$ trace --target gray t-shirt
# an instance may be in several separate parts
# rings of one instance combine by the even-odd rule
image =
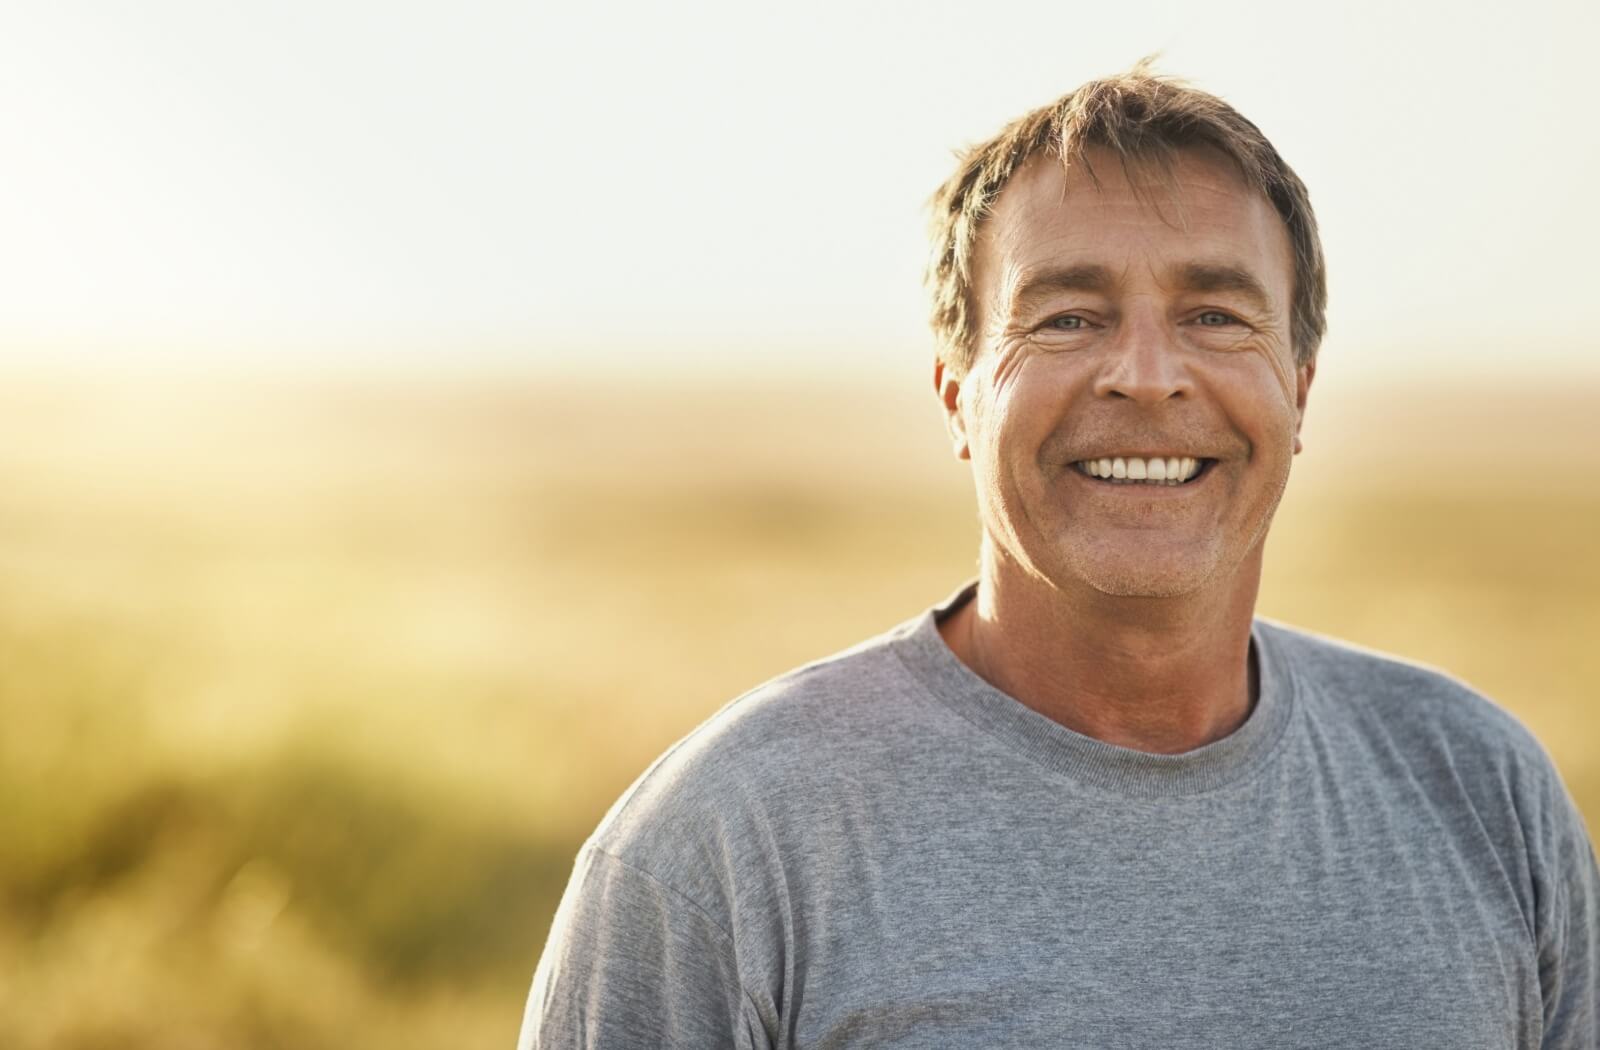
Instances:
[[[1545,752],[1505,711],[1441,673],[1258,620],[1252,630],[1260,699],[1231,736],[1182,755],[1150,755],[1072,732],[985,683],[943,644],[934,620],[971,595],[971,584],[936,608],[852,649],[784,675],[735,700],[661,756],[614,805],[581,850],[534,979],[519,1047],[530,1048],[1230,1048],[1583,1048],[1600,1048],[1600,874],[1580,817]]]

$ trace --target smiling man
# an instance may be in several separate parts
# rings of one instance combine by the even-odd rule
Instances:
[[[570,1047],[1586,1048],[1600,1046],[1600,874],[1580,817],[1542,748],[1503,710],[1443,674],[1255,618],[1265,535],[1289,477],[1324,324],[1325,274],[1307,191],[1255,126],[1218,99],[1139,69],[1082,87],[974,148],[934,199],[935,382],[957,456],[971,461],[982,525],[980,575],[942,603],[853,649],[789,673],[735,700],[657,760],[617,802],[582,849],[534,981],[521,1046]]]

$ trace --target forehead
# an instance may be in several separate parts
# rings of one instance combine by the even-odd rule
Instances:
[[[1292,250],[1285,224],[1265,196],[1245,183],[1226,156],[1209,146],[1178,151],[1167,181],[1154,169],[1129,176],[1116,154],[1102,147],[1090,147],[1086,154],[1099,185],[1078,161],[1065,171],[1056,157],[1036,156],[1024,164],[1008,182],[986,218],[974,252],[974,284],[981,301],[989,302],[997,292],[1029,273],[1050,267],[1097,265],[1136,281],[1142,276],[1157,278],[1195,263],[1232,265],[1249,271],[1282,302],[1286,302],[1293,284]]]

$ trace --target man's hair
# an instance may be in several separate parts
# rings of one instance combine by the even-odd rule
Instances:
[[[1079,160],[1096,187],[1100,184],[1084,152],[1090,145],[1111,149],[1128,174],[1154,174],[1160,182],[1171,185],[1173,160],[1180,149],[1213,146],[1232,160],[1246,184],[1266,195],[1288,228],[1294,263],[1291,322],[1292,344],[1297,365],[1313,362],[1325,330],[1326,272],[1317,226],[1305,186],[1257,127],[1220,98],[1151,72],[1153,56],[1142,60],[1126,73],[1091,81],[1069,94],[1008,124],[995,137],[962,153],[957,170],[930,199],[932,253],[925,277],[934,301],[931,319],[940,359],[958,375],[966,374],[978,352],[972,281],[974,252],[984,219],[1010,178],[1034,155],[1056,156],[1065,167]]]

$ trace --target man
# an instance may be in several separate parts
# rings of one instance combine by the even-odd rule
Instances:
[[[935,382],[957,456],[971,461],[983,529],[979,578],[930,611],[848,651],[789,673],[734,701],[658,759],[614,806],[582,850],[533,983],[522,1047],[1587,1048],[1600,1047],[1600,874],[1578,813],[1539,744],[1501,709],[1441,674],[1253,618],[1265,534],[1290,472],[1324,326],[1325,276],[1315,222],[1303,185],[1254,126],[1218,99],[1134,68],[1029,114],[971,152],[934,200]]]

